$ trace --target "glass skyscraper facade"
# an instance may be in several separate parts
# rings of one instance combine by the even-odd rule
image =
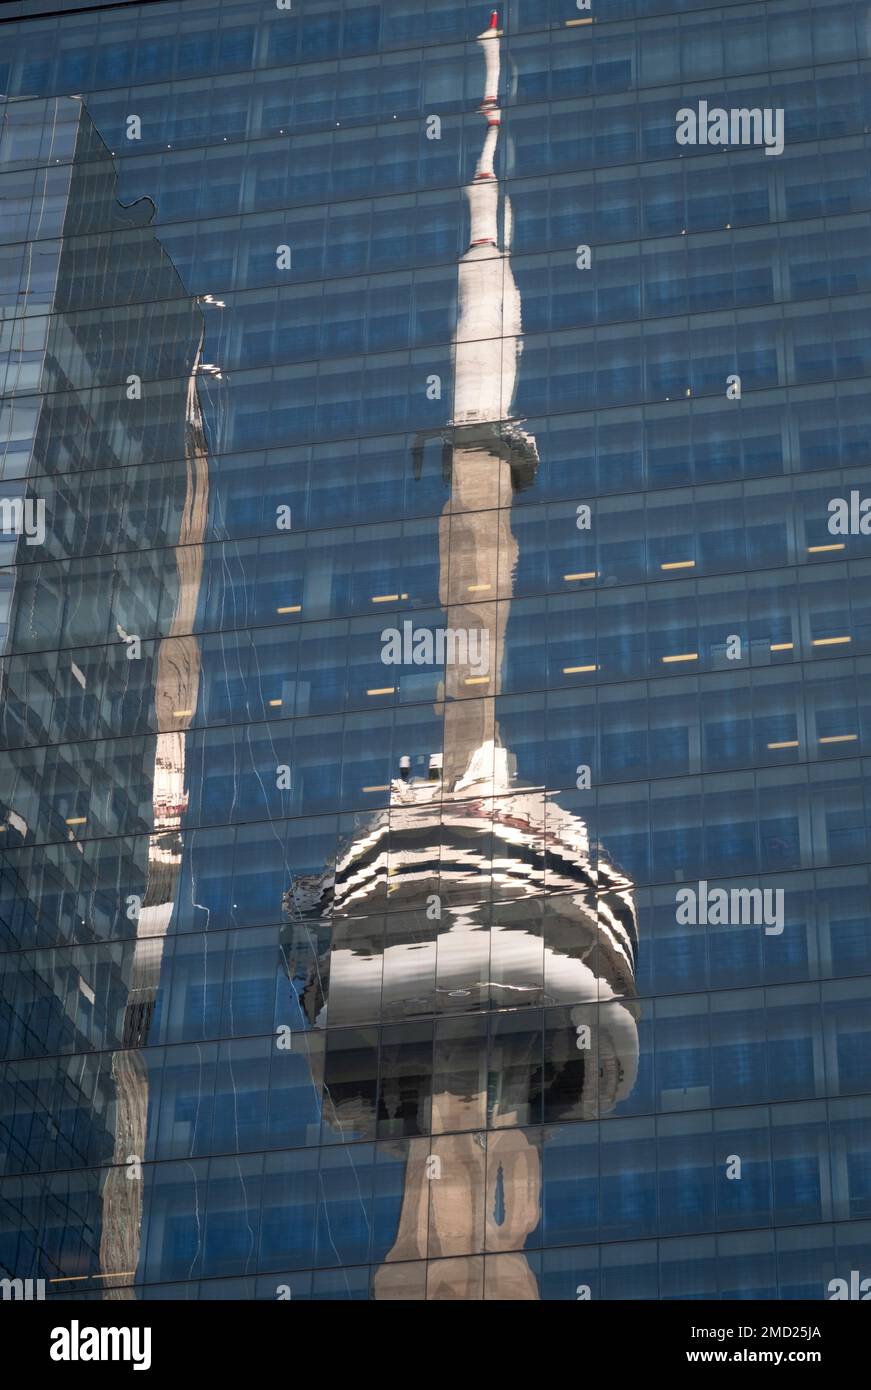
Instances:
[[[0,1279],[44,1279],[49,1298],[375,1300],[828,1299],[835,1281],[871,1277],[871,698],[871,249],[871,7],[866,0],[709,4],[702,0],[359,0],[161,0],[140,4],[24,0],[0,6],[0,621]],[[747,113],[720,141],[701,113]],[[698,113],[692,144],[678,137],[686,110]]]

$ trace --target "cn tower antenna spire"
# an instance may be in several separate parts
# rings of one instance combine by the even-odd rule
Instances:
[[[490,29],[498,29],[498,13],[495,9],[491,12]]]

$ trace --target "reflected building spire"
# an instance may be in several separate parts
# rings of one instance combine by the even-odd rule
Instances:
[[[149,1092],[148,1069],[141,1050],[146,1044],[161,978],[166,938],[176,901],[183,849],[182,822],[187,805],[185,754],[188,728],[198,700],[201,658],[199,639],[193,635],[203,569],[203,542],[208,519],[208,445],[197,383],[206,326],[200,313],[200,332],[185,391],[184,452],[185,488],[175,549],[176,578],[175,603],[167,635],[158,642],[154,701],[157,729],[152,785],[153,833],[149,841],[145,892],[136,925],[136,938],[124,1018],[123,1049],[113,1053],[112,1070],[116,1092],[115,1154],[102,1188],[101,1264],[105,1278],[126,1271],[127,1278],[122,1285],[106,1284],[106,1299],[131,1299],[135,1293],[127,1280],[140,1262],[143,1209],[142,1181],[129,1181],[128,1164],[132,1155],[142,1159],[146,1154]]]
[[[479,109],[487,127],[473,181],[464,190],[469,213],[470,243],[458,267],[458,317],[453,349],[454,409],[451,430],[450,496],[440,522],[440,596],[449,628],[479,634],[476,650],[486,649],[490,659],[486,681],[469,662],[449,662],[445,675],[444,789],[450,791],[490,770],[499,746],[494,700],[499,693],[509,601],[496,602],[514,575],[518,547],[511,528],[510,504],[514,489],[531,485],[539,462],[535,440],[509,424],[522,345],[521,300],[511,267],[511,211],[509,198],[502,198],[495,168],[501,122],[498,97],[501,68],[501,35],[495,10],[488,28],[476,39],[485,61],[484,95]],[[501,214],[503,247],[498,235]]]

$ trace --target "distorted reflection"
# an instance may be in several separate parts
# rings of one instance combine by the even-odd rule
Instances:
[[[496,603],[497,577],[513,573],[517,555],[510,505],[513,492],[532,485],[539,462],[536,441],[511,414],[522,343],[521,301],[511,268],[511,208],[497,180],[501,38],[496,13],[478,41],[484,61],[484,141],[473,182],[465,190],[470,216],[470,246],[459,263],[453,418],[443,435],[443,463],[451,491],[439,522],[440,599],[449,629],[477,637],[445,664],[443,748],[431,750],[419,775],[405,755],[390,785],[389,807],[366,818],[339,855],[334,874],[297,880],[285,895],[284,958],[309,1024],[318,1027],[436,1017],[434,1062],[431,1077],[416,1046],[391,1048],[389,1029],[383,1031],[380,1100],[351,1047],[327,1049],[324,1114],[339,1138],[369,1137],[401,1118],[409,1143],[396,1239],[373,1283],[376,1299],[419,1297],[405,1262],[430,1260],[426,1298],[481,1299],[483,1253],[500,1255],[494,1268],[499,1298],[537,1299],[540,1291],[522,1249],[541,1218],[539,1141],[527,1132],[533,1096],[548,1095],[549,1113],[582,1120],[606,1114],[632,1091],[639,1062],[634,980],[637,938],[632,884],[590,838],[584,818],[561,807],[545,788],[517,788],[514,757],[501,738],[496,712],[510,599]],[[556,1034],[541,1062],[544,1017]],[[485,677],[468,654],[491,653]],[[332,922],[325,949],[322,925]]]
[[[458,266],[452,415],[438,432],[448,496],[438,521],[438,596],[448,635],[454,633],[435,710],[442,723],[441,745],[409,749],[393,770],[385,807],[356,817],[331,870],[285,877],[279,960],[303,1029],[325,1032],[324,1045],[293,1050],[323,1102],[323,1117],[288,1117],[282,1131],[290,1143],[321,1118],[322,1158],[342,1143],[352,1170],[372,1138],[398,1144],[404,1173],[387,1254],[373,1277],[375,1298],[484,1298],[484,1255],[488,1255],[487,1297],[536,1299],[539,1284],[524,1252],[541,1221],[540,1120],[596,1120],[630,1095],[638,1066],[635,976],[637,938],[633,886],[596,843],[582,811],[567,809],[547,787],[523,785],[496,714],[519,547],[512,526],[512,496],[534,484],[539,464],[537,439],[513,413],[522,342],[522,306],[511,263],[511,208],[497,177],[500,129],[501,36],[496,14],[478,42],[483,66],[483,142],[467,198],[470,243]],[[99,1133],[93,1195],[75,1216],[82,1233],[73,1256],[63,1249],[67,1216],[37,1253],[59,1290],[89,1279],[105,1298],[131,1298],[161,1260],[189,1280],[203,1249],[196,1174],[180,1178],[177,1201],[190,1241],[190,1259],[176,1266],[158,1188],[173,1175],[154,1163],[158,1117],[174,1105],[172,1069],[159,1070],[160,1011],[207,1008],[206,924],[197,938],[181,910],[180,884],[190,852],[185,817],[197,780],[188,734],[200,700],[204,546],[209,518],[209,444],[221,446],[221,393],[207,434],[200,396],[221,373],[205,361],[202,303],[188,294],[152,227],[153,203],[119,204],[114,161],[79,98],[46,102],[39,121],[55,130],[52,221],[41,225],[52,310],[36,376],[22,354],[8,365],[15,384],[45,392],[14,433],[6,464],[16,476],[75,473],[79,514],[99,513],[99,472],[139,459],[147,432],[133,397],[111,392],[88,402],[90,437],[67,427],[91,387],[86,343],[79,341],[75,237],[99,236],[108,298],[141,305],[122,346],[129,380],[148,379],[152,324],[171,302],[180,368],[163,386],[165,409],[158,455],[172,462],[148,484],[162,517],[153,554],[169,548],[174,560],[141,582],[121,562],[110,578],[117,662],[127,671],[126,641],[144,625],[158,634],[144,697],[152,703],[151,733],[142,740],[145,836],[119,843],[115,884],[137,885],[116,943],[78,918],[64,946],[110,945],[62,983],[74,999],[66,1014],[111,992],[115,1011],[104,1027],[99,1106],[77,1088],[77,1102]],[[88,788],[47,788],[75,848],[77,827],[88,826]],[[84,574],[47,597],[72,613],[109,600]],[[30,603],[10,605],[11,650],[30,651],[40,638]],[[76,1020],[66,1051],[84,1053],[95,1044]],[[5,828],[24,842],[27,818],[10,804]],[[35,905],[48,890],[49,859],[27,892]],[[251,1030],[262,1041],[271,1024],[258,997]],[[248,1241],[249,1192],[239,1169],[237,1195]],[[199,1110],[202,1073],[192,1068],[187,1084]],[[419,436],[411,465],[420,474],[426,439]],[[118,834],[111,802],[102,834]],[[72,676],[87,696],[87,675],[76,665]],[[51,994],[51,981],[38,979],[33,993]],[[148,1164],[145,1181],[131,1179],[138,1163]],[[136,488],[135,469],[126,469],[124,488]],[[180,965],[190,946],[190,979]]]
[[[202,356],[204,329],[200,313],[192,307],[192,327],[201,322],[184,395],[184,463],[186,482],[175,551],[177,582],[168,636],[157,644],[155,703],[157,727],[163,730],[155,738],[152,796],[154,834],[150,838],[143,899],[138,912],[123,1030],[123,1049],[112,1056],[112,1072],[116,1089],[115,1154],[102,1188],[101,1268],[106,1275],[136,1270],[139,1262],[142,1221],[142,1183],[129,1181],[129,1158],[146,1154],[149,1103],[147,1066],[140,1050],[148,1041],[149,1026],[159,988],[164,944],[174,908],[182,860],[182,822],[187,803],[185,755],[187,727],[196,707],[200,674],[200,644],[192,633],[202,577],[202,543],[208,515],[208,448],[196,377]],[[107,1285],[106,1298],[132,1298],[131,1287]]]

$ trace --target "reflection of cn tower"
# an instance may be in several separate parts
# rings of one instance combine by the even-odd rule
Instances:
[[[485,140],[473,183],[465,189],[471,220],[470,246],[459,263],[453,418],[442,456],[452,489],[440,522],[440,598],[449,630],[480,633],[490,652],[487,673],[460,658],[445,665],[444,750],[431,756],[428,777],[413,777],[407,756],[391,785],[390,808],[374,814],[338,858],[335,877],[295,884],[284,900],[296,922],[282,932],[288,962],[304,957],[305,914],[323,913],[332,898],[333,950],[295,984],[313,1024],[390,1023],[435,1014],[451,1027],[495,1009],[555,1005],[563,1026],[539,1083],[558,1099],[561,1118],[596,1119],[631,1092],[638,1067],[634,971],[637,939],[632,885],[590,842],[586,825],[542,788],[512,789],[513,760],[501,740],[496,714],[517,544],[511,529],[511,494],[533,482],[539,461],[535,440],[510,419],[522,336],[521,302],[510,264],[511,205],[501,195],[493,167],[499,132],[500,35],[496,13],[477,41],[485,57]],[[523,1128],[530,1076],[540,1069],[535,1043],[491,1041],[475,1054],[461,1028],[455,1043],[442,1037],[431,1103],[420,1101],[416,1135],[408,1144],[400,1217],[394,1243],[373,1282],[377,1299],[412,1298],[406,1262],[428,1261],[426,1298],[482,1298],[483,1254],[496,1257],[487,1297],[537,1300],[538,1285],[522,1249],[541,1219],[539,1151]],[[334,1087],[325,1077],[325,1115],[338,1130],[351,1135],[372,1105],[347,1077]],[[439,906],[431,944],[420,931],[379,936],[385,908],[392,922],[422,922],[434,900]],[[391,1116],[404,1105],[402,1065],[382,1087],[381,1112]],[[414,1063],[409,1063],[409,1093],[414,1093]]]

